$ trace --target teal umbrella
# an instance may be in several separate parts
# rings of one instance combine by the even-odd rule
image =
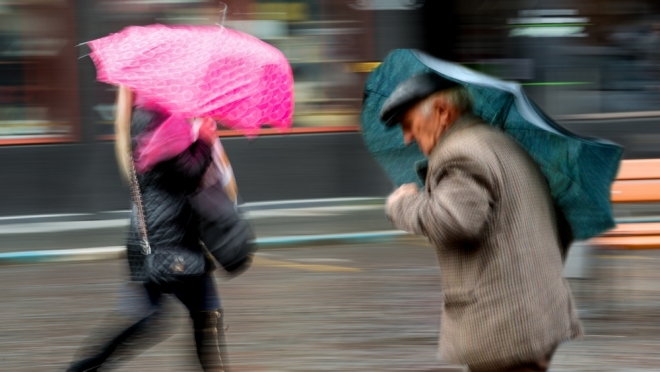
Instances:
[[[363,137],[370,152],[382,166],[396,185],[414,182],[423,185],[425,158],[414,143],[406,148],[400,130],[388,130],[380,120],[379,115],[383,104],[398,84],[413,76],[430,72],[434,72],[465,87],[474,99],[473,111],[491,125],[503,130],[517,141],[536,161],[548,181],[553,198],[571,226],[576,240],[589,239],[615,226],[610,199],[610,187],[616,176],[623,151],[622,147],[608,141],[579,137],[560,126],[540,110],[536,104],[529,99],[519,84],[504,81],[473,71],[462,66],[435,58],[418,51],[401,49],[391,52],[385,59],[370,75],[366,83],[363,109],[361,119]]]

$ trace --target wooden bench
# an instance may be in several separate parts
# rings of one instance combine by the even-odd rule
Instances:
[[[623,161],[615,182],[612,187],[612,203],[658,203],[658,215],[660,215],[660,159],[651,159],[647,160],[631,160]],[[591,239],[588,243],[595,247],[614,249],[660,249],[660,221],[643,222],[619,223],[615,229],[609,231],[601,236]]]

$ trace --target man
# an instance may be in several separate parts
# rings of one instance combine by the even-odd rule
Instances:
[[[471,100],[465,88],[431,73],[414,77],[400,84],[385,103],[380,118],[390,127],[400,123],[405,143],[416,142],[429,161],[424,191],[419,191],[414,183],[403,185],[388,198],[386,209],[388,216],[395,226],[406,231],[427,237],[437,250],[444,295],[439,347],[441,356],[450,363],[468,365],[472,372],[493,371],[547,371],[551,357],[560,343],[580,336],[582,332],[568,285],[562,275],[563,263],[571,238],[560,212],[555,211],[547,183],[538,166],[512,138],[471,114]]]

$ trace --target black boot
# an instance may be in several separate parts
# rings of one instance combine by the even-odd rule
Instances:
[[[217,310],[200,312],[193,315],[194,329],[197,354],[202,367],[205,372],[228,372],[228,365],[227,350],[223,322],[223,313],[221,308]]]

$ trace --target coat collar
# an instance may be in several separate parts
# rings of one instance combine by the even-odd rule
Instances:
[[[436,153],[441,149],[444,142],[463,129],[470,127],[474,125],[480,121],[479,117],[471,113],[466,113],[462,115],[447,128],[440,136],[436,144],[431,152],[428,157],[429,159],[433,158]]]
[[[453,123],[450,126],[441,136],[431,152],[427,158],[416,163],[415,164],[416,172],[419,178],[426,184],[427,182],[429,163],[429,159],[433,158],[442,146],[442,145],[452,134],[481,122],[481,118],[471,113],[464,114]]]

